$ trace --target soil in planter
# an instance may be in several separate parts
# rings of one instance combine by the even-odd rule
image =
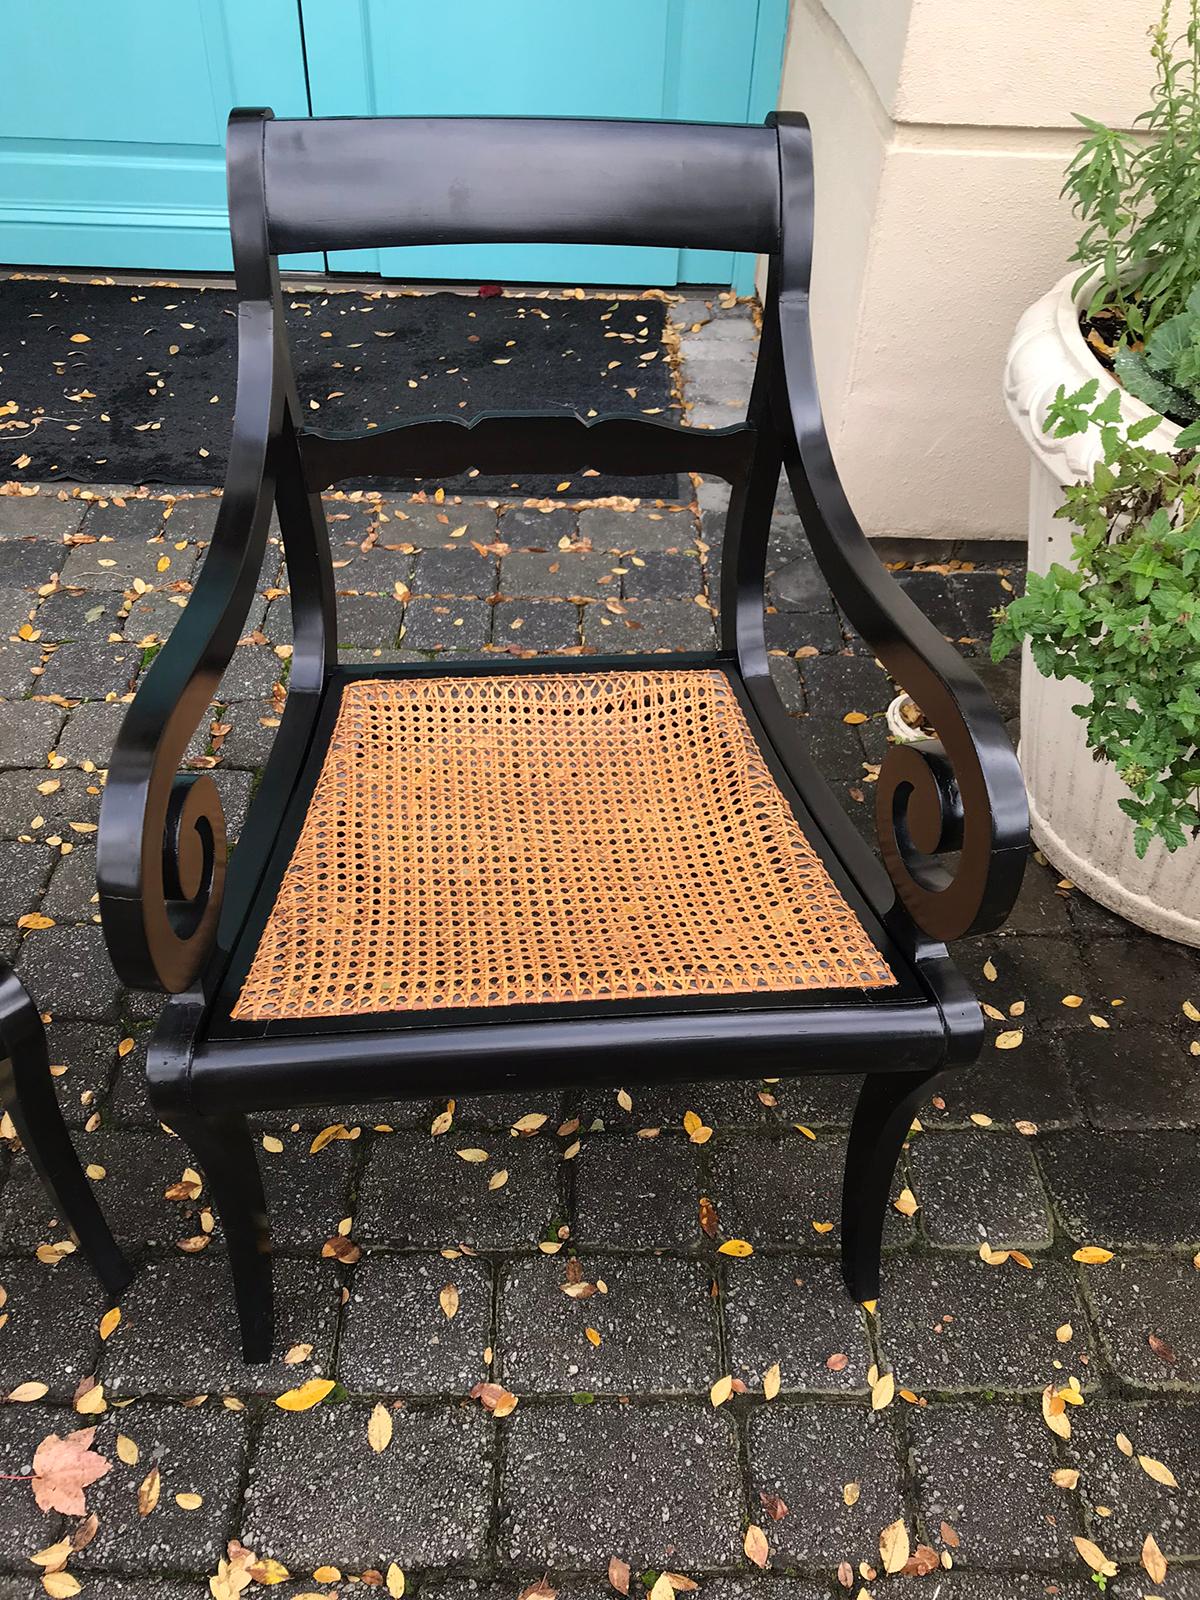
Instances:
[[[1127,338],[1127,326],[1119,308],[1111,306],[1100,307],[1093,317],[1083,310],[1079,316],[1080,331],[1089,349],[1098,361],[1124,389],[1115,371],[1115,352]],[[1166,412],[1166,419],[1181,427],[1187,426],[1191,419]],[[1143,341],[1131,340],[1132,348],[1140,349]]]

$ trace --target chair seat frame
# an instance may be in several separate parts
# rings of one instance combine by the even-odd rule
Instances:
[[[941,1072],[974,1060],[982,1043],[981,1011],[946,952],[947,941],[998,926],[1018,894],[1029,840],[1024,785],[1000,716],[969,667],[883,569],[854,518],[837,474],[822,420],[808,328],[814,187],[810,132],[803,116],[778,113],[763,127],[513,119],[342,119],[274,123],[268,111],[235,111],[229,124],[228,179],[238,298],[238,385],[227,480],[211,545],[187,606],[136,695],[117,740],[102,804],[98,847],[101,912],[108,948],[124,982],[170,994],[148,1056],[151,1096],[162,1118],[191,1144],[223,1217],[248,1360],[269,1355],[272,1317],[266,1210],[245,1112],[302,1105],[624,1080],[634,1051],[647,1080],[863,1070],[843,1189],[843,1264],[850,1293],[865,1301],[878,1294],[880,1235],[892,1171],[915,1108]],[[895,989],[517,1007],[296,1023],[233,1023],[229,1013],[305,813],[344,685],[354,678],[666,668],[725,672],[780,787],[837,885],[898,976]],[[640,417],[513,413],[417,420],[348,437],[305,428],[287,350],[276,257],[281,251],[460,239],[653,244],[760,249],[769,258],[760,352],[745,423],[706,431]],[[482,471],[639,474],[691,470],[730,482],[717,651],[702,654],[450,661],[352,669],[337,666],[334,580],[320,491],[353,475],[444,477],[472,466]],[[888,749],[875,787],[882,867],[810,759],[770,677],[763,614],[767,537],[782,468],[815,555],[845,615],[934,724],[937,741]],[[177,772],[242,632],[261,569],[272,508],[277,509],[291,588],[294,641],[286,709],[228,876],[222,811],[212,777]]]

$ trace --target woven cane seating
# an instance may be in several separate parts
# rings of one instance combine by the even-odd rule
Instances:
[[[110,763],[98,839],[101,916],[111,958],[126,983],[170,994],[147,1056],[149,1088],[157,1112],[191,1148],[222,1218],[247,1360],[267,1359],[274,1334],[269,1224],[248,1112],[520,1088],[851,1071],[864,1075],[847,1151],[840,1239],[847,1289],[860,1300],[878,1294],[883,1216],[896,1160],[915,1112],[939,1074],[974,1060],[983,1039],[980,1010],[947,954],[947,941],[998,926],[1017,895],[1028,844],[1024,789],[999,715],[966,664],[880,566],[846,503],[822,424],[809,340],[812,156],[805,119],[781,114],[764,127],[472,118],[275,121],[267,111],[232,115],[227,160],[239,330],[238,397],[227,477],[213,540],[186,607],[129,708]],[[761,251],[769,265],[755,380],[745,421],[708,431],[637,413],[595,417],[565,411],[426,418],[348,436],[317,431],[295,394],[278,272],[279,254],[427,243],[524,241]],[[320,492],[352,478],[443,480],[466,471],[575,475],[587,469],[632,476],[692,471],[730,484],[716,649],[693,654],[439,657],[357,666],[339,663],[332,559]],[[763,616],[767,540],[782,469],[816,557],[848,620],[927,713],[939,739],[888,750],[874,786],[880,861],[818,773],[770,675]],[[212,777],[178,769],[247,624],[276,511],[286,559],[294,636],[286,710],[231,862]]]

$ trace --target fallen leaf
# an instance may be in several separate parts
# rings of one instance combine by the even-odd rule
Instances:
[[[788,1508],[785,1502],[777,1495],[760,1490],[760,1500],[768,1515],[775,1521],[780,1521],[788,1514]]]
[[[439,1304],[447,1320],[453,1320],[459,1309],[460,1303],[460,1294],[455,1284],[451,1283],[444,1286],[439,1293]]]
[[[1146,1337],[1149,1347],[1166,1365],[1173,1366],[1177,1364],[1177,1356],[1172,1346],[1159,1336],[1152,1332]]]
[[[1051,1481],[1058,1487],[1072,1491],[1077,1487],[1080,1475],[1078,1469],[1062,1468],[1054,1471],[1051,1475]]]
[[[1007,1030],[997,1035],[994,1041],[995,1048],[999,1050],[1011,1050],[1019,1047],[1023,1041],[1023,1029]]]
[[[779,1394],[781,1385],[781,1372],[780,1365],[777,1361],[766,1372],[763,1385],[764,1397],[768,1400],[773,1400]]]
[[[472,1164],[484,1162],[488,1159],[488,1152],[482,1149],[470,1147],[456,1150],[456,1155],[465,1162]]]
[[[470,1393],[470,1397],[478,1400],[489,1413],[498,1418],[502,1418],[510,1414],[518,1405],[518,1397],[499,1384],[490,1382],[475,1384]]]
[[[6,1397],[9,1402],[20,1403],[36,1402],[45,1396],[48,1392],[48,1384],[38,1381],[28,1381],[15,1387]]]
[[[42,1580],[43,1590],[54,1600],[69,1600],[80,1593],[82,1587],[78,1580],[68,1571],[63,1570],[46,1574]]]
[[[630,1587],[631,1569],[629,1563],[615,1556],[610,1559],[608,1567],[608,1579],[611,1586],[621,1595],[628,1596]]]
[[[857,1481],[849,1481],[843,1485],[842,1497],[845,1505],[850,1509],[857,1504],[861,1495],[861,1484]]]
[[[1178,1484],[1174,1474],[1161,1462],[1155,1458],[1145,1455],[1138,1455],[1137,1459],[1139,1464],[1149,1477],[1159,1484],[1172,1488],[1177,1488]]]
[[[161,1478],[159,1468],[155,1464],[139,1486],[137,1496],[139,1515],[144,1517],[152,1513],[157,1506],[161,1490]]]
[[[895,1391],[895,1383],[894,1374],[890,1372],[880,1375],[872,1385],[871,1394],[871,1407],[873,1411],[883,1410],[893,1402]]]
[[[38,1446],[33,1458],[32,1487],[37,1504],[43,1512],[58,1511],[70,1516],[83,1516],[86,1512],[84,1489],[111,1471],[111,1463],[90,1448],[97,1429],[90,1427],[76,1430],[64,1437],[52,1432]]]
[[[730,1239],[718,1246],[718,1253],[737,1258],[744,1258],[753,1254],[753,1246],[746,1241],[739,1239]]]
[[[894,1209],[902,1215],[910,1217],[914,1215],[919,1208],[916,1198],[909,1187],[904,1187],[893,1202]]]
[[[1078,1262],[1086,1264],[1104,1264],[1113,1259],[1113,1253],[1101,1247],[1095,1246],[1082,1246],[1073,1253],[1072,1259]]]
[[[179,1492],[174,1497],[176,1504],[182,1509],[186,1511],[198,1510],[203,1505],[203,1496],[194,1492]]]
[[[732,1376],[726,1375],[717,1380],[710,1388],[710,1400],[713,1407],[718,1407],[730,1399],[732,1392]]]
[[[1116,1576],[1118,1568],[1093,1541],[1075,1534],[1073,1542],[1080,1556],[1090,1569],[1106,1577]]]
[[[892,1574],[900,1572],[908,1561],[910,1553],[910,1540],[905,1520],[901,1517],[883,1530],[879,1539],[879,1550],[885,1572]]]
[[[99,1334],[102,1341],[107,1340],[117,1328],[121,1319],[121,1311],[119,1307],[112,1307],[101,1317],[99,1325]]]
[[[743,1544],[744,1551],[748,1559],[761,1569],[766,1568],[769,1558],[769,1545],[763,1529],[752,1523],[747,1529]]]
[[[382,1403],[377,1403],[371,1414],[368,1425],[368,1441],[373,1451],[380,1454],[385,1450],[391,1441],[393,1433],[393,1420],[390,1411]]]
[[[276,1406],[284,1411],[295,1412],[307,1411],[325,1400],[336,1386],[335,1380],[313,1378],[298,1387],[285,1392],[274,1399]]]
[[[1167,1563],[1153,1535],[1147,1534],[1140,1555],[1141,1564],[1153,1583],[1160,1584],[1164,1581],[1167,1571]]]
[[[387,1591],[392,1600],[403,1600],[406,1583],[404,1571],[393,1561],[388,1567],[385,1580]]]
[[[529,1113],[517,1119],[510,1131],[515,1135],[527,1135],[538,1131],[545,1124],[548,1119],[546,1114],[536,1113]]]

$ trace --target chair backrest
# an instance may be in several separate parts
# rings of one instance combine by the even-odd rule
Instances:
[[[772,251],[779,235],[780,188],[777,139],[774,128],[694,123],[516,118],[406,118],[275,120],[260,121],[268,242],[272,253],[437,243],[502,242],[619,244]]]

